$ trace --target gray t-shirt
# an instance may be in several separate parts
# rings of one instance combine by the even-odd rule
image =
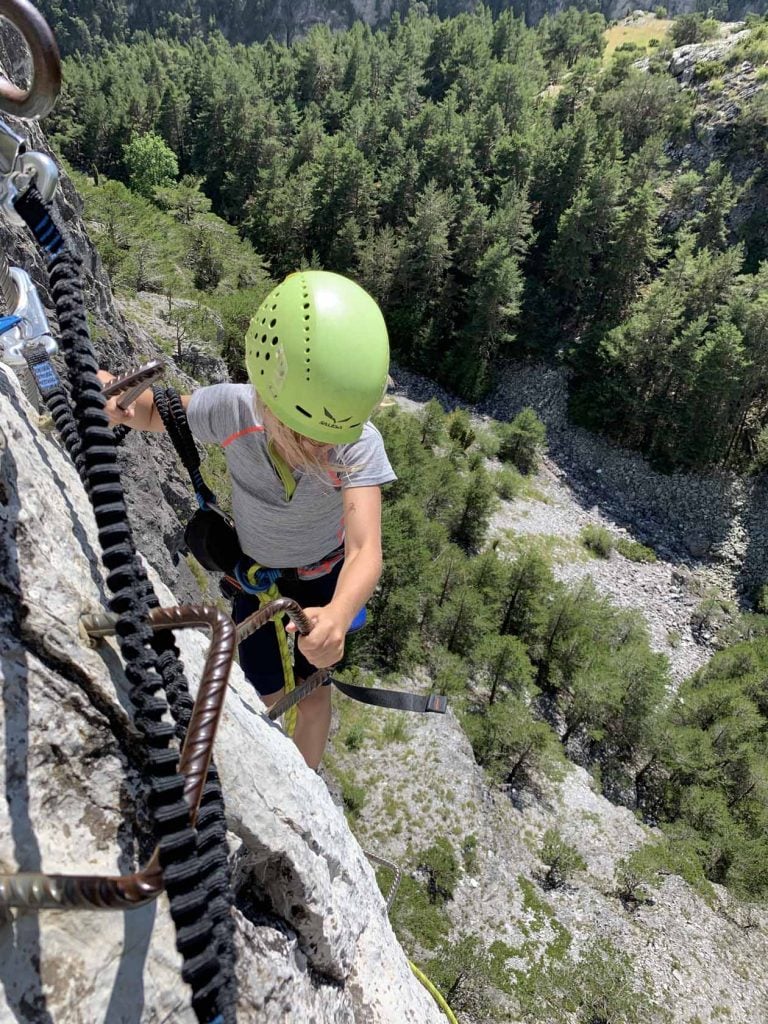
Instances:
[[[332,465],[353,467],[349,473],[341,472],[326,481],[309,472],[295,471],[296,488],[288,501],[285,487],[269,457],[266,431],[256,419],[253,388],[248,384],[219,384],[195,390],[186,409],[191,431],[201,442],[222,444],[232,484],[232,512],[240,544],[245,553],[263,566],[284,568],[308,566],[321,561],[344,542],[342,488],[381,485],[396,479],[386,454],[381,434],[370,422],[366,422],[360,440],[333,448],[330,459]]]

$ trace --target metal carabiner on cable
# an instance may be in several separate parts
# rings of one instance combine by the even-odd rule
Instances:
[[[14,85],[6,75],[0,73],[0,111],[17,117],[29,119],[42,117],[52,109],[60,92],[61,84],[61,59],[54,35],[44,18],[28,0],[0,0],[0,16],[10,22],[22,36],[30,52],[32,60],[32,79],[28,88],[24,90]]]
[[[0,317],[0,358],[11,367],[25,366],[24,348],[35,343],[43,346],[48,355],[55,354],[58,346],[51,334],[46,314],[37,290],[27,273],[19,268],[8,268],[8,277],[15,293],[15,303],[9,306],[9,316]]]
[[[53,199],[60,175],[53,159],[44,153],[28,150],[26,141],[0,120],[0,212],[15,226],[24,227],[24,222],[15,209],[14,202],[33,182],[45,203]]]

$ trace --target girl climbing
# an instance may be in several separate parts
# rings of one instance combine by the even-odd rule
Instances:
[[[345,277],[324,271],[305,271],[290,275],[268,295],[252,320],[246,336],[246,363],[250,384],[223,384],[200,388],[182,399],[193,435],[201,441],[223,446],[232,483],[232,515],[242,551],[262,566],[281,569],[277,583],[281,594],[299,601],[314,625],[311,634],[297,639],[294,670],[297,685],[317,668],[330,667],[342,658],[348,628],[374,591],[381,572],[381,485],[396,480],[377,429],[368,420],[386,390],[389,354],[386,326],[377,304],[361,287]],[[284,693],[284,676],[275,626],[272,622],[240,644],[240,665],[269,708]],[[319,766],[327,741],[331,715],[330,687],[319,687],[299,704],[294,740],[310,768]],[[150,392],[146,392],[125,411],[112,399],[106,404],[111,423],[157,432],[165,429]],[[257,597],[241,592],[234,600],[233,619],[241,622],[259,607]],[[113,380],[111,373],[100,372],[103,383]]]

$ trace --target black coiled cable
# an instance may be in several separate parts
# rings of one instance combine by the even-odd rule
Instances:
[[[108,425],[95,354],[87,327],[80,275],[81,262],[66,244],[36,188],[31,187],[14,205],[47,255],[50,281],[60,329],[60,340],[70,379],[77,440],[59,395],[51,412],[64,428],[64,440],[75,460],[94,508],[113,611],[120,616],[117,633],[135,712],[135,722],[146,742],[143,771],[178,948],[183,958],[182,975],[192,988],[192,1004],[200,1024],[232,1024],[235,1019],[234,944],[226,878],[226,852],[222,800],[214,768],[209,774],[200,814],[200,835],[190,825],[188,808],[183,795],[184,781],[178,770],[178,753],[171,744],[176,729],[164,719],[167,704],[163,696],[162,673],[177,717],[179,732],[183,733],[191,702],[173,641],[155,636],[147,623],[148,607],[158,602],[137,555],[127,517],[113,434]],[[214,840],[219,852],[212,857]]]

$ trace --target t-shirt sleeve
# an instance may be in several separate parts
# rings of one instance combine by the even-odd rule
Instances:
[[[382,436],[378,430],[371,422],[365,424],[361,438],[340,448],[337,453],[338,464],[346,469],[339,472],[343,488],[381,485],[392,482],[397,479],[387,456]]]
[[[252,408],[252,394],[250,385],[217,384],[200,388],[194,391],[187,407],[187,416],[191,432],[196,439],[205,443],[221,443],[242,428],[244,413],[246,416]],[[249,416],[253,420],[253,412]]]

